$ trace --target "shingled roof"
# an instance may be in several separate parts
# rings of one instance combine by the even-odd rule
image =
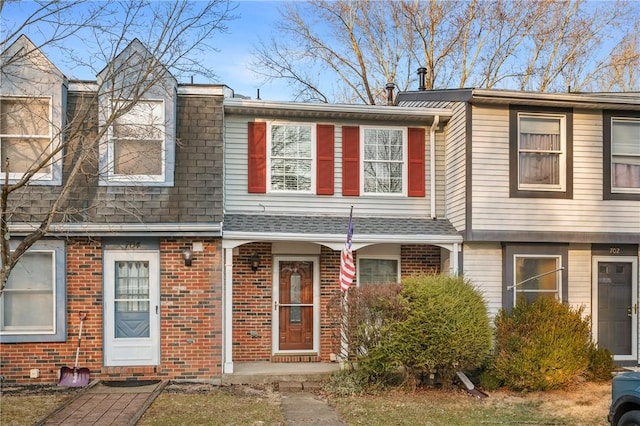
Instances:
[[[347,229],[347,216],[303,216],[246,214],[228,214],[224,216],[223,229],[223,236],[227,238],[278,239],[286,238],[298,241],[344,241]],[[418,243],[441,242],[445,243],[462,242],[462,238],[448,220],[442,219],[417,218],[381,217],[362,217],[354,216],[354,243],[358,242],[377,243],[375,242]]]

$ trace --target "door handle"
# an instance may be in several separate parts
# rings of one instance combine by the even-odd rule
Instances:
[[[274,301],[274,311],[277,311],[278,309],[278,301],[276,301],[278,300]]]
[[[637,303],[632,306],[634,307],[629,306],[627,309],[627,313],[628,317],[632,317],[635,314],[637,314]]]

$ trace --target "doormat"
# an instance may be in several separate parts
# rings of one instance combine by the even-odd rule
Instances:
[[[101,383],[105,386],[112,387],[136,387],[152,385],[160,383],[160,380],[127,380],[125,381],[105,381]]]

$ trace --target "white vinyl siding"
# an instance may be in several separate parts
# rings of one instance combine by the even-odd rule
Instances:
[[[224,156],[225,213],[303,214],[313,215],[346,212],[357,202],[357,214],[364,216],[397,216],[400,211],[408,217],[425,217],[430,210],[429,177],[430,173],[429,142],[429,134],[427,130],[426,137],[425,184],[427,189],[425,197],[400,197],[394,194],[386,195],[378,194],[349,197],[342,196],[342,126],[351,126],[362,125],[357,122],[344,122],[328,123],[322,120],[321,124],[333,124],[335,128],[335,173],[334,177],[335,195],[319,197],[312,193],[286,192],[271,192],[267,194],[258,194],[248,193],[248,162],[247,158],[248,122],[259,121],[261,119],[252,116],[226,115],[225,120]],[[439,212],[444,212],[444,177],[436,177],[438,199],[436,205]],[[436,166],[441,172],[444,168],[444,148],[436,146]],[[441,132],[438,136],[438,142],[444,142]],[[317,158],[314,151],[313,158]]]
[[[472,197],[472,218],[474,231],[529,231],[552,232],[637,232],[640,227],[640,218],[637,201],[617,200],[613,202],[602,200],[603,186],[603,158],[602,111],[574,110],[573,121],[573,199],[509,198],[509,108],[473,106]]]
[[[499,310],[503,308],[502,301],[503,290],[502,271],[502,248],[500,243],[465,243],[463,248],[464,258],[464,268],[463,275],[467,279],[480,291],[486,301],[488,310],[491,317],[495,316]]]
[[[453,105],[453,115],[447,126],[446,133],[447,143],[438,144],[446,147],[446,153],[443,174],[438,173],[438,176],[446,176],[446,186],[443,181],[438,183],[445,190],[444,201],[446,204],[446,216],[458,231],[466,229],[465,219],[466,215],[465,209],[466,205],[466,169],[465,165],[466,157],[466,105],[463,103],[457,103]]]
[[[574,308],[584,307],[584,315],[590,314],[591,298],[591,246],[587,244],[582,245],[571,245],[568,254],[568,301]]]

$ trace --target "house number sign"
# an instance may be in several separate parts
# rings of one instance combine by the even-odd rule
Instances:
[[[141,242],[139,241],[131,241],[127,240],[123,245],[123,248],[126,249],[139,249],[141,246]]]

